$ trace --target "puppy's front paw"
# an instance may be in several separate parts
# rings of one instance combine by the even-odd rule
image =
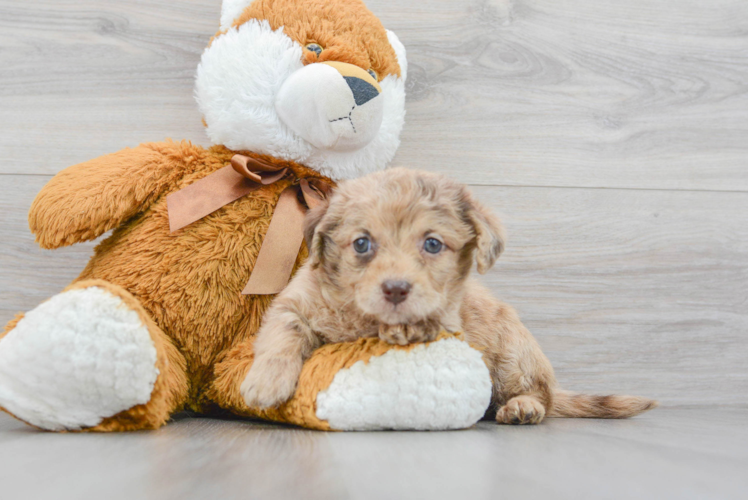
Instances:
[[[529,396],[518,396],[511,399],[502,407],[498,411],[496,417],[497,423],[504,424],[513,424],[517,425],[526,424],[537,424],[541,422],[545,416],[545,407],[535,397]]]
[[[406,335],[406,325],[389,325],[381,324],[379,330],[379,338],[384,341],[390,344],[406,345],[408,343]]]
[[[241,386],[241,393],[247,405],[256,408],[265,408],[277,406],[288,400],[294,395],[302,363],[296,363],[292,360],[279,358],[268,360],[256,360]]]
[[[412,324],[388,325],[380,325],[379,334],[379,338],[391,344],[406,345],[419,342],[428,342],[433,340],[437,337],[440,330],[439,325],[429,321]]]

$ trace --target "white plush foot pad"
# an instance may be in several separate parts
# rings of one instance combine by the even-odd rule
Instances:
[[[105,418],[149,401],[158,373],[156,366],[157,353],[147,328],[137,313],[126,306],[121,299],[100,288],[92,287],[60,293],[28,313],[7,336],[0,341],[0,405],[22,420],[48,430],[75,430],[97,425]]]
[[[420,345],[408,351],[393,349],[378,357],[372,357],[367,364],[360,360],[349,368],[338,372],[330,386],[318,394],[316,415],[336,430],[437,430],[466,428],[477,422],[484,414],[490,403],[492,386],[489,372],[479,352],[460,340],[450,338],[427,344]]]

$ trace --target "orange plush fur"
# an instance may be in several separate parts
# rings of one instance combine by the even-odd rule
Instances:
[[[251,19],[266,19],[274,30],[282,27],[285,34],[303,46],[313,42],[318,44],[325,49],[320,55],[309,51],[305,55],[305,63],[331,61],[344,62],[367,69],[373,69],[381,79],[390,74],[401,76],[401,71],[395,53],[387,39],[386,31],[378,19],[363,3],[356,0],[339,0],[335,1],[323,0],[300,2],[296,0],[257,0],[236,19],[234,26],[240,25]]]

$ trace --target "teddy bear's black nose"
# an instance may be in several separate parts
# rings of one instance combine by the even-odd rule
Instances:
[[[382,290],[386,300],[394,304],[398,304],[404,301],[407,297],[411,289],[411,284],[405,281],[388,280],[382,283]]]
[[[377,88],[360,78],[351,76],[343,76],[352,92],[357,106],[360,106],[371,100],[379,95]]]

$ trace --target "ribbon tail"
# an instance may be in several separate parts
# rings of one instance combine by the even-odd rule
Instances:
[[[264,239],[250,278],[242,294],[265,295],[278,293],[284,289],[288,283],[303,240],[303,227],[306,210],[299,202],[297,197],[298,187],[292,186],[282,192],[273,214],[269,227]]]

